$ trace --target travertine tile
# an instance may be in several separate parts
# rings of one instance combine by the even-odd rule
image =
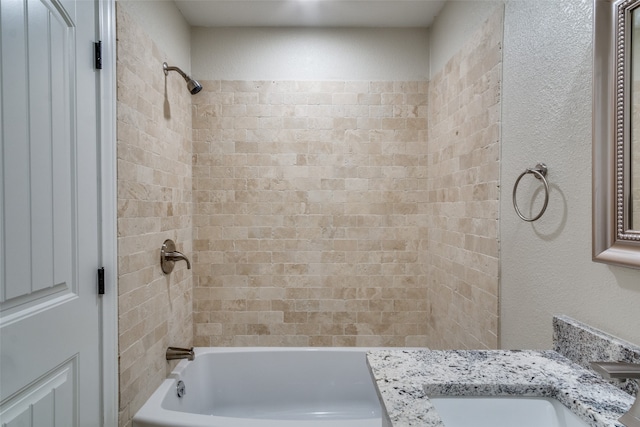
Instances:
[[[498,10],[484,25],[429,83],[428,106],[428,199],[427,206],[429,232],[427,240],[426,262],[428,290],[426,301],[429,307],[427,345],[432,348],[497,348],[499,257],[498,245],[500,110],[502,11]]]
[[[183,264],[178,262],[176,271],[170,276],[163,275],[158,260],[160,247],[166,238],[174,238],[180,250],[192,257],[192,217],[191,100],[182,80],[171,75],[167,78],[166,94],[171,115],[164,109],[165,79],[161,67],[163,61],[168,60],[123,8],[119,3],[117,9],[118,58],[117,67],[117,81],[118,231],[119,345],[119,426],[131,425],[131,418],[165,377],[170,367],[163,355],[169,345],[190,346],[193,338],[192,277]]]
[[[196,341],[230,343],[234,345],[403,345],[426,341],[426,305],[411,300],[417,296],[404,290],[408,286],[426,286],[425,268],[419,266],[419,250],[426,248],[426,224],[412,217],[421,214],[418,202],[427,200],[426,107],[426,84],[422,82],[346,82],[285,82],[280,85],[263,85],[259,82],[212,82],[204,87],[219,87],[244,108],[224,108],[210,95],[194,98],[194,111],[220,111],[220,119],[252,124],[257,120],[257,129],[251,131],[249,144],[237,142],[232,153],[220,151],[206,134],[194,130],[194,157],[200,166],[206,160],[213,169],[235,165],[228,175],[233,181],[207,181],[215,172],[211,169],[194,169],[195,214],[194,235],[207,242],[207,248],[234,248],[209,268],[198,268],[201,262],[207,264],[212,255],[195,260],[195,292],[200,296],[193,312],[196,320]],[[226,290],[240,283],[252,286],[233,289],[233,301],[245,301],[230,306],[237,315],[219,318],[201,298],[221,298],[221,293],[199,294],[198,288]],[[380,313],[407,309],[424,314],[416,316],[383,321]],[[247,333],[231,336],[235,329],[205,325],[209,323],[240,325]],[[274,297],[264,300],[262,295],[253,292],[253,286],[268,286]],[[361,300],[343,291],[371,286]],[[263,161],[254,162],[253,153],[264,153]],[[229,197],[218,198],[219,192],[228,192]],[[197,319],[208,319],[200,328]],[[220,202],[211,210],[210,200]],[[220,228],[213,234],[212,223]],[[208,331],[202,338],[198,331]]]

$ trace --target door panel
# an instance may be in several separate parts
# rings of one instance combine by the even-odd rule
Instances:
[[[3,417],[3,426],[51,426],[74,425],[75,411],[73,397],[77,395],[76,385],[77,375],[77,359],[74,358],[41,379],[37,382],[14,397],[5,406]]]
[[[1,127],[0,173],[2,180],[0,187],[0,250],[2,257],[0,268],[0,424],[36,426],[100,426],[100,356],[99,298],[96,294],[96,275],[99,259],[98,209],[97,106],[96,72],[93,68],[92,48],[96,33],[96,2],[87,0],[1,0],[0,5],[0,111]]]
[[[3,136],[5,154],[4,196],[5,236],[5,292],[0,297],[3,311],[12,306],[28,304],[44,297],[43,292],[57,286],[57,292],[68,291],[73,282],[71,278],[72,252],[71,236],[75,219],[72,211],[74,186],[71,176],[72,151],[74,143],[71,131],[74,126],[74,107],[72,87],[74,62],[69,47],[75,40],[75,30],[52,5],[33,0],[25,4],[3,1],[1,5],[3,58],[13,58],[2,62]],[[26,19],[28,24],[26,30],[22,28]]]

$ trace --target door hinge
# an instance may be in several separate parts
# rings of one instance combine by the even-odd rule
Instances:
[[[102,267],[98,269],[98,294],[100,295],[104,295],[105,293],[105,271],[104,267]]]
[[[102,43],[103,42],[99,41],[94,43],[95,63],[95,69],[101,70],[102,68]]]

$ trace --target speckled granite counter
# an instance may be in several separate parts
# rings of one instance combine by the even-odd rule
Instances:
[[[596,374],[573,363],[554,351],[441,351],[419,350],[376,350],[368,353],[368,360],[390,420],[394,427],[414,426],[431,427],[442,427],[443,424],[427,396],[446,395],[510,395],[555,397],[593,427],[624,427],[616,420],[633,404],[633,397],[603,380]]]

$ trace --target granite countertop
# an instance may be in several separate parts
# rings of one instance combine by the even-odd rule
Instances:
[[[430,427],[444,427],[442,422],[427,396],[450,395],[466,396],[509,395],[554,397],[593,427],[624,427],[617,419],[630,407],[634,400],[632,396],[605,381],[594,372],[580,367],[554,351],[442,351],[420,350],[376,350],[368,352],[368,361],[393,427],[415,426]]]

